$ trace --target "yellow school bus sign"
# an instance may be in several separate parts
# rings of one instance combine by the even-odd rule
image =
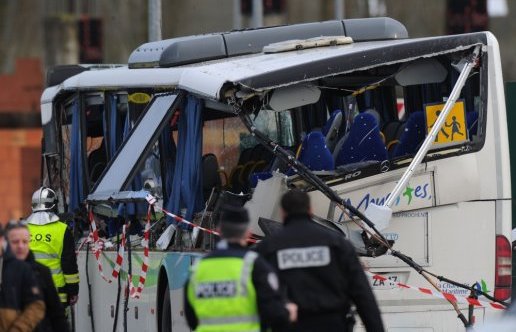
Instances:
[[[434,145],[443,145],[460,143],[468,140],[467,131],[466,119],[463,101],[459,101],[454,104],[443,125],[439,131],[434,142]],[[439,104],[425,105],[426,129],[427,134],[430,132],[445,104]]]

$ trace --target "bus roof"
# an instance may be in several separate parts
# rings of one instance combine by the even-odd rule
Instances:
[[[152,68],[130,69],[126,66],[122,67],[83,72],[69,78],[59,85],[45,89],[40,103],[50,103],[61,91],[88,90],[99,90],[127,88],[166,87],[177,87],[209,99],[220,100],[226,87],[235,86],[256,91],[264,91],[278,87],[292,85],[325,77],[343,74],[354,71],[367,69],[382,65],[399,63],[421,58],[454,52],[467,49],[475,45],[487,43],[486,32],[468,34],[410,39],[374,41],[267,54],[263,53],[214,60],[206,62],[171,68]]]
[[[160,68],[138,69],[139,70],[129,69],[126,66],[122,67],[82,72],[65,80],[61,84],[45,89],[41,98],[41,103],[46,103],[50,102],[60,93],[64,91],[87,90],[116,90],[122,88],[139,88],[174,87],[178,84],[182,70],[177,68]]]
[[[184,69],[178,87],[211,99],[220,99],[223,94],[223,89],[229,85],[256,91],[263,91],[275,88],[314,80],[320,78],[348,73],[353,71],[364,70],[380,66],[404,62],[426,57],[468,49],[475,45],[487,43],[486,32],[481,32],[450,36],[354,43],[346,45],[316,48],[269,54],[262,53],[221,60],[216,60],[202,65]]]

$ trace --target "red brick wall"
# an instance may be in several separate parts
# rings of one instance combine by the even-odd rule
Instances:
[[[39,185],[40,173],[41,129],[20,129],[16,130],[0,130],[0,223],[4,223],[11,219],[16,219],[27,216],[30,211],[30,207],[32,192],[36,190]]]
[[[41,160],[41,146],[25,146],[20,149],[20,169],[23,176],[20,182],[21,187],[20,198],[20,209],[24,217],[31,213],[31,200],[33,192],[40,186]]]
[[[0,223],[4,223],[11,219],[16,219],[27,216],[30,211],[30,207],[32,192],[38,188],[40,181],[40,168],[41,142],[42,132],[40,128],[32,129],[22,128],[18,129],[0,128]],[[43,73],[40,59],[18,59],[13,73],[0,76],[0,112],[7,112],[12,114],[33,112],[39,114],[40,110],[39,106],[41,94],[43,90]]]
[[[39,107],[40,99],[44,84],[43,79],[43,72],[40,59],[32,58],[21,58],[16,60],[14,73],[0,76],[0,112],[39,112]]]

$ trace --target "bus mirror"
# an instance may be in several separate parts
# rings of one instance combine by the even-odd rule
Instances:
[[[321,92],[317,87],[310,85],[305,84],[303,85],[297,85],[280,88],[273,91],[268,104],[268,107],[274,111],[282,111],[287,110],[306,105],[315,103],[319,100]]]
[[[403,68],[394,76],[399,85],[404,86],[418,85],[432,83],[442,83],[446,78],[447,74],[447,70],[440,62],[435,59],[420,59],[409,64]]]

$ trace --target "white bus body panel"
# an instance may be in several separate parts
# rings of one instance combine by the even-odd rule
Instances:
[[[163,266],[167,271],[170,290],[172,325],[173,331],[184,332],[190,331],[184,315],[183,292],[183,286],[189,271],[192,259],[197,254],[151,251],[149,258],[149,267],[145,287],[141,297],[137,299],[129,298],[127,320],[128,331],[153,332],[157,331],[158,304],[157,300],[159,271]],[[106,282],[100,275],[94,254],[90,253],[88,268],[91,287],[91,296],[95,326],[95,331],[112,331],[113,327],[116,304],[118,281],[114,280],[110,283]],[[86,251],[81,251],[78,256],[78,261],[80,276],[80,286],[79,301],[75,308],[76,312],[76,330],[83,332],[92,331],[88,305],[89,301],[86,277]],[[127,283],[127,259],[125,257],[121,272],[122,281],[118,316],[117,331],[123,332],[123,316],[124,294]],[[136,287],[140,271],[142,255],[142,251],[133,251],[132,255],[133,283]],[[116,258],[116,252],[105,252],[101,257],[105,276],[111,275],[112,265]]]

